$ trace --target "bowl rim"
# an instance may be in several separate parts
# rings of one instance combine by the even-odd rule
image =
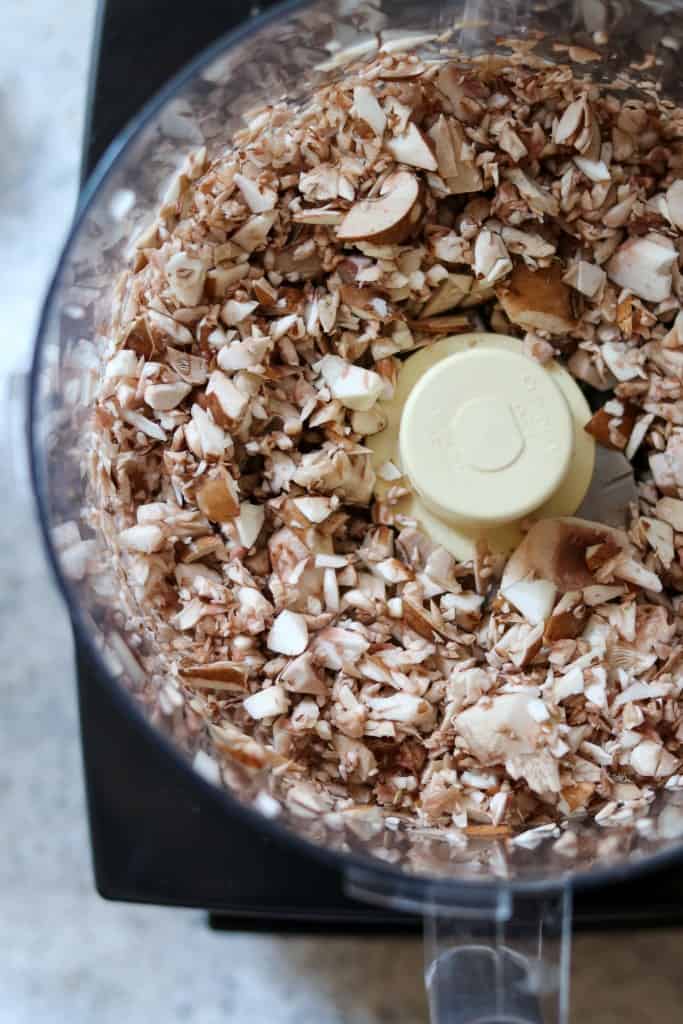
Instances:
[[[238,799],[229,789],[210,782],[194,769],[188,756],[143,714],[136,698],[114,679],[101,654],[84,615],[74,587],[65,577],[52,540],[48,504],[43,488],[41,446],[36,427],[40,401],[38,391],[43,364],[44,344],[60,283],[62,270],[77,242],[86,217],[96,204],[100,193],[133,144],[163,109],[190,81],[215,60],[276,21],[319,5],[324,0],[287,0],[221,36],[197,54],[161,87],[108,145],[82,187],[73,217],[44,296],[35,333],[31,364],[28,377],[27,428],[31,486],[37,509],[43,549],[76,635],[119,710],[133,720],[140,732],[183,771],[185,775],[216,808],[261,830],[278,843],[290,845],[299,853],[316,859],[348,876],[366,880],[379,879],[381,890],[423,907],[426,915],[432,906],[456,906],[458,890],[466,892],[468,906],[478,897],[486,905],[497,891],[530,896],[548,894],[569,887],[584,889],[627,880],[670,866],[683,858],[683,842],[633,861],[623,860],[607,867],[573,871],[570,864],[562,874],[547,876],[460,878],[405,872],[376,857],[356,851],[346,853],[314,842],[276,818],[270,818]]]

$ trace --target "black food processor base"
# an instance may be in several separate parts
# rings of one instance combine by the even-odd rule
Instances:
[[[94,667],[83,644],[76,638],[80,715],[94,866],[98,891],[108,899],[208,909],[213,927],[238,930],[345,932],[399,934],[420,928],[419,918],[364,906],[346,897],[339,872],[263,835],[240,817],[231,819],[162,748],[150,742],[146,729],[126,714]],[[274,4],[200,0],[201,16],[188,18],[186,6],[172,0],[100,0],[92,66],[82,172],[86,177],[113,138],[161,85],[204,47],[254,14]],[[659,926],[683,923],[683,875],[676,869],[644,876],[642,880],[577,893],[575,919],[577,927]]]

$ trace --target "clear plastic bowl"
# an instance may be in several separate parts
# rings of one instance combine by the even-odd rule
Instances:
[[[189,728],[165,679],[141,671],[139,638],[122,632],[121,587],[103,570],[92,585],[74,579],[55,542],[55,526],[80,519],[88,482],[83,471],[84,439],[112,308],[112,290],[128,259],[128,243],[151,218],[183,158],[202,144],[212,151],[226,143],[244,112],[274,97],[304,98],[316,85],[342,73],[345,60],[382,47],[438,57],[445,51],[506,54],[505,39],[537,39],[536,52],[551,61],[567,60],[566,44],[600,50],[601,60],[576,69],[599,81],[611,82],[625,74],[634,90],[645,78],[660,83],[663,95],[678,101],[683,93],[678,51],[683,15],[681,4],[591,0],[531,2],[418,2],[391,0],[378,4],[324,0],[289,4],[221,40],[180,73],[143,111],[111,146],[87,184],[46,300],[37,339],[30,388],[30,426],[33,481],[49,556],[76,629],[106,681],[131,714],[146,720],[150,743],[162,743],[190,767],[198,748],[206,744],[206,736]],[[455,844],[444,839],[358,824],[351,833],[325,828],[319,819],[264,815],[260,781],[227,767],[218,799],[226,814],[245,814],[314,855],[332,859],[346,876],[348,890],[361,898],[423,913],[427,924],[427,982],[434,1021],[566,1020],[571,887],[619,880],[683,856],[683,793],[662,791],[646,820],[618,830],[577,823],[578,852],[575,858],[561,857],[546,840],[532,849],[488,839]],[[82,531],[105,556],[102,538]],[[196,786],[211,785],[196,772]]]

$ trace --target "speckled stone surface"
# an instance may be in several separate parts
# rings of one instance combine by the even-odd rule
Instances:
[[[94,892],[86,831],[70,637],[65,614],[49,581],[28,499],[0,467],[0,737],[0,809],[4,838],[0,860],[0,1024],[185,1024],[262,1024],[419,1024],[427,1019],[421,983],[422,952],[419,941],[262,937],[210,933],[202,913],[107,904]],[[0,237],[0,374],[24,361],[41,290],[73,207],[76,189],[83,97],[94,6],[91,0],[3,0],[0,42]],[[582,936],[576,943],[573,1024],[637,1024],[644,1020],[678,1024],[683,1018],[682,932]]]
[[[43,292],[57,254],[76,199],[85,77],[90,52],[95,0],[4,0],[0,6],[0,137],[3,141],[0,162],[0,221],[2,225],[2,244],[0,248],[0,307],[5,312],[0,325],[0,373],[27,364],[36,311],[36,290]]]

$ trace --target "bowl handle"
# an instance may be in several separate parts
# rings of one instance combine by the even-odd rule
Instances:
[[[504,885],[482,888],[473,883],[455,883],[453,896],[443,894],[443,883],[437,887],[409,878],[404,881],[369,870],[354,868],[346,875],[346,889],[351,897],[421,915],[424,921],[425,981],[432,1024],[568,1024],[572,903],[570,886],[563,885],[532,892],[516,892]]]

